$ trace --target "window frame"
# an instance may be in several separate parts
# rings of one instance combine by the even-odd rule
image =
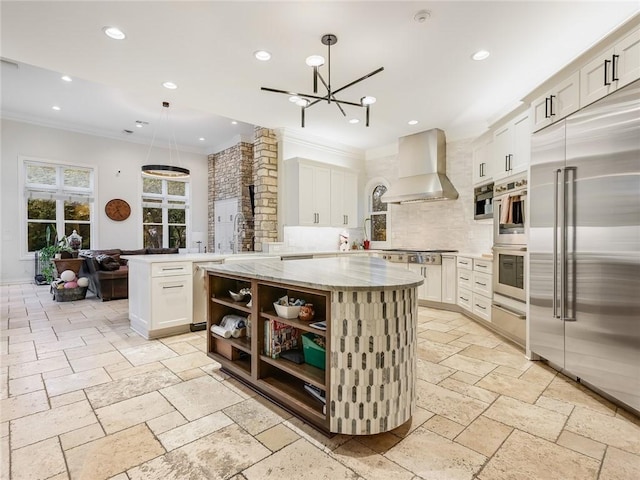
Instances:
[[[380,185],[382,185],[388,189],[390,188],[390,184],[384,177],[377,177],[368,181],[364,190],[365,196],[364,204],[366,207],[366,218],[369,219],[368,226],[367,236],[370,240],[370,249],[376,249],[391,248],[391,240],[390,235],[392,218],[390,204],[388,204],[387,212],[373,212],[372,195],[375,189]],[[372,225],[371,216],[374,215],[385,215],[386,217],[387,237],[385,241],[373,241],[372,236]]]
[[[97,219],[95,207],[95,203],[97,196],[97,166],[67,161],[39,157],[18,155],[18,204],[19,224],[20,260],[32,260],[35,251],[28,251],[28,230],[29,226],[28,207],[29,192],[48,192],[56,202],[56,217],[54,221],[56,225],[56,231],[64,233],[66,223],[64,216],[64,202],[69,199],[70,195],[86,196],[89,204],[89,221],[78,221],[73,223],[89,224],[90,234],[90,243],[94,243],[97,229]],[[28,184],[26,170],[28,165],[38,165],[56,169],[56,187],[46,184]],[[89,171],[89,189],[78,187],[64,187],[64,168]],[[89,249],[93,246],[83,244],[82,249]]]
[[[190,232],[191,218],[191,177],[185,178],[164,178],[142,172],[140,179],[140,206],[141,204],[140,243],[143,248],[156,248],[145,246],[145,225],[161,225],[163,238],[161,248],[173,248],[170,243],[169,231],[169,227],[173,225],[182,225],[184,224],[169,223],[169,211],[172,207],[172,201],[184,202],[185,218],[184,228],[186,233],[185,238],[185,247],[178,248],[187,248],[190,244],[191,230]],[[144,212],[144,208],[160,208],[162,216],[162,223],[145,223]],[[161,181],[162,193],[144,193],[144,178]],[[185,195],[173,195],[168,193],[168,181],[185,183]],[[144,200],[160,200],[160,203],[148,203]]]

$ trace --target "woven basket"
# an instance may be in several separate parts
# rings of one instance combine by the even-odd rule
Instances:
[[[69,288],[59,289],[53,288],[53,298],[58,302],[64,302],[80,300],[84,299],[88,288],[86,287],[79,287],[75,288]]]

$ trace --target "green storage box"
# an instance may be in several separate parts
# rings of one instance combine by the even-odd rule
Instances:
[[[310,332],[302,335],[303,351],[305,362],[318,368],[325,370],[325,366],[326,350],[315,343],[314,339],[317,335]]]

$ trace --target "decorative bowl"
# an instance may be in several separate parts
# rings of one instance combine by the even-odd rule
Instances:
[[[245,294],[241,293],[237,293],[230,290],[229,289],[229,293],[232,299],[237,302],[245,300],[246,296]]]
[[[287,319],[294,319],[298,317],[300,310],[301,306],[292,306],[280,305],[274,302],[274,307],[278,316]]]

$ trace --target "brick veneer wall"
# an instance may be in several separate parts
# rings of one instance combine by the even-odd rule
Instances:
[[[248,186],[253,183],[254,163],[253,154],[254,148],[251,143],[240,142],[234,146],[215,154],[209,155],[208,160],[208,237],[208,251],[213,252],[215,243],[215,201],[238,197],[239,204],[237,209],[244,214],[246,220],[245,229],[245,236],[242,243],[241,251],[247,251],[251,249],[252,238],[254,234],[254,221],[251,209],[250,198]]]
[[[256,126],[253,150],[254,161],[253,165],[255,192],[255,251],[262,251],[264,243],[277,241],[277,198],[278,194],[277,143],[275,131]]]

